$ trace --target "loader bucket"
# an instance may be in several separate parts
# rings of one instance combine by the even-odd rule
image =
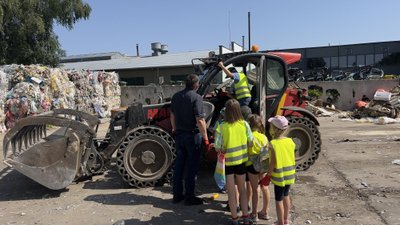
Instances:
[[[82,155],[90,140],[95,136],[94,127],[95,123],[85,120],[80,117],[80,121],[65,117],[60,117],[60,110],[58,113],[52,112],[45,115],[35,116],[19,120],[13,128],[5,135],[3,143],[4,158],[6,164],[33,180],[50,189],[56,190],[63,189],[73,182],[80,170],[82,165]],[[59,127],[59,129],[48,129],[49,125]],[[65,113],[70,116],[75,114],[70,112]],[[47,133],[52,133],[48,136],[47,137]]]

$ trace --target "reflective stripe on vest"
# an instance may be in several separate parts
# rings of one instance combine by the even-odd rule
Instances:
[[[246,127],[245,122],[242,120],[231,124],[226,122],[222,123],[221,128],[222,126],[222,135],[223,143],[225,154],[225,165],[230,166],[239,165],[246,162],[248,159],[247,138],[246,131]]]
[[[274,150],[276,160],[276,164],[272,174],[271,180],[273,184],[279,186],[283,187],[286,185],[294,184],[295,180],[295,171],[296,167],[295,162],[295,144],[291,138],[283,138],[281,139],[275,139],[270,142]]]
[[[236,99],[239,99],[251,97],[251,95],[249,87],[248,80],[245,74],[241,72],[239,74],[238,72],[239,78],[239,82],[238,82],[234,84],[235,90]]]

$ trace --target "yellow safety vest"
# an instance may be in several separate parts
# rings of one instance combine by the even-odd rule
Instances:
[[[296,169],[295,160],[295,144],[291,138],[284,138],[280,139],[271,140],[271,144],[273,148],[275,154],[276,162],[275,167],[273,171],[271,180],[273,184],[279,186],[283,187],[286,185],[294,184],[295,180],[295,167]]]
[[[241,120],[231,124],[224,121],[217,129],[218,133],[222,129],[222,133],[223,147],[225,154],[225,165],[230,166],[239,165],[248,161],[247,135],[246,134],[246,126],[244,121]]]
[[[253,131],[255,132],[252,132],[254,138],[252,147],[249,147],[248,150],[249,155],[256,155],[260,154],[261,147],[266,146],[268,143],[268,138],[263,134],[257,131]],[[249,166],[253,164],[250,160],[248,162],[247,160],[246,166]]]
[[[239,74],[238,72],[239,78],[239,82],[235,83],[234,83],[236,99],[240,100],[239,99],[251,97],[251,93],[250,92],[248,80],[245,74],[241,72]]]

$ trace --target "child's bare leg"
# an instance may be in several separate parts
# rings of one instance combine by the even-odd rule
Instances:
[[[268,186],[262,186],[261,184],[261,190],[263,198],[263,203],[261,211],[263,213],[266,215],[268,215],[270,200],[270,192]]]
[[[284,225],[284,207],[282,199],[281,201],[276,201],[276,205],[277,219],[278,220],[277,223],[279,225]]]
[[[252,186],[250,181],[246,181],[246,193],[248,201],[247,204],[248,202],[248,206],[250,205],[250,201],[252,198],[252,194],[253,194],[252,190]]]
[[[291,205],[290,198],[289,196],[285,196],[283,199],[284,213],[284,221],[287,221],[289,217],[290,203]]]
[[[258,189],[259,176],[258,174],[254,174],[248,173],[249,178],[251,186],[252,194],[251,198],[252,202],[252,213],[253,215],[257,215],[258,205],[259,198]]]
[[[231,175],[226,175],[226,185],[228,196],[228,203],[231,214],[231,216],[233,219],[238,217],[237,214],[237,200],[235,182],[235,178],[233,174],[229,174]]]
[[[245,185],[246,181],[245,180],[245,175],[236,175],[238,189],[239,191],[240,204],[242,212],[242,215],[248,215],[248,202],[246,193],[246,189]]]

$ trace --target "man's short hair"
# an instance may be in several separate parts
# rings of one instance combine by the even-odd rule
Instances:
[[[195,84],[198,82],[199,82],[199,77],[195,74],[191,74],[187,76],[186,81],[186,88],[193,89],[194,89]]]

